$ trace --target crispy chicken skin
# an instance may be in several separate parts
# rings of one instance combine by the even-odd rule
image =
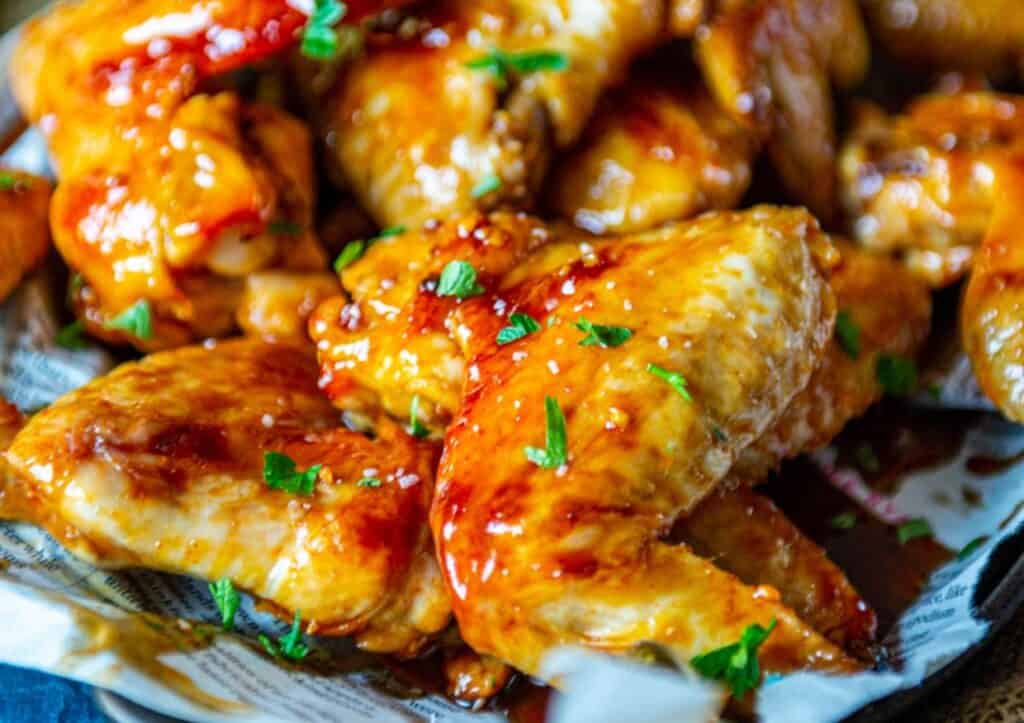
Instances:
[[[26,274],[42,260],[49,246],[49,238],[47,214],[51,190],[50,185],[45,179],[16,171],[0,168],[0,178],[3,182],[0,192],[0,302],[7,297]]]
[[[429,219],[506,203],[527,204],[542,180],[552,147],[566,147],[579,136],[602,90],[622,78],[632,57],[654,45],[664,25],[663,0],[575,0],[560,3],[513,0],[443,0],[425,7],[417,31],[410,37],[384,33],[369,37],[366,57],[351,68],[332,94],[326,125],[327,137],[353,190],[381,226],[400,224],[417,225]],[[569,64],[564,70],[511,75],[506,89],[487,71],[465,67],[466,63],[484,56],[495,47],[507,52],[550,51],[563,53]],[[473,191],[493,177],[501,184],[487,194]]]
[[[872,254],[841,240],[836,244],[842,256],[839,265],[833,269],[831,283],[839,310],[848,314],[859,334],[860,350],[855,357],[836,340],[832,341],[821,364],[804,390],[795,398],[781,418],[754,444],[744,450],[734,468],[731,483],[758,483],[783,460],[814,450],[829,443],[849,421],[861,415],[884,395],[876,373],[878,356],[884,353],[914,358],[930,331],[931,297],[927,285],[894,260]]]
[[[60,178],[50,213],[54,242],[69,264],[85,278],[75,309],[93,334],[149,350],[179,345],[201,337],[222,335],[233,327],[233,311],[245,273],[262,269],[317,270],[327,261],[311,228],[313,193],[311,142],[306,127],[284,112],[258,104],[246,104],[233,94],[193,95],[213,75],[262,59],[293,44],[307,17],[283,0],[219,1],[146,0],[127,4],[118,0],[87,0],[60,5],[27,26],[12,62],[12,87],[28,118],[44,129]],[[140,340],[107,329],[110,320],[142,298],[153,306],[153,338]],[[353,20],[390,3],[349,2],[348,19]],[[276,230],[282,220],[297,231]]]
[[[768,589],[754,589],[683,547],[659,541],[679,515],[693,510],[726,474],[737,453],[767,429],[808,381],[830,337],[834,307],[826,276],[834,254],[812,218],[803,211],[759,207],[746,212],[714,214],[657,232],[592,244],[549,244],[532,255],[485,295],[463,303],[456,316],[467,330],[459,339],[471,359],[462,409],[448,431],[431,516],[438,554],[463,637],[475,649],[535,674],[546,650],[571,642],[621,652],[644,640],[664,644],[682,659],[737,640],[746,625],[778,619],[778,627],[762,648],[761,663],[769,671],[805,669],[851,671],[858,665],[805,624]],[[568,462],[557,469],[543,469],[528,461],[523,448],[545,444],[545,395],[555,398],[567,421]],[[633,329],[633,338],[617,348],[580,347],[583,336],[571,322],[580,316]],[[529,313],[540,322],[541,330],[502,347],[493,342],[504,321],[494,310],[499,299],[507,310]],[[651,363],[684,376],[690,400],[648,370]]]
[[[913,271],[936,287],[957,281],[968,271],[975,251],[991,221],[1003,159],[1021,147],[1024,140],[1024,98],[988,92],[969,92],[950,95],[930,95],[917,99],[901,114],[890,118],[872,107],[862,108],[841,153],[839,168],[842,199],[856,242],[875,251],[900,254]]]
[[[779,591],[781,600],[819,633],[844,649],[866,658],[875,635],[877,620],[875,614],[839,569],[819,546],[804,536],[769,499],[746,488],[718,490],[701,503],[694,512],[681,520],[674,533],[697,553],[711,560],[719,567],[734,574],[748,585],[769,585]]]
[[[873,31],[885,48],[901,60],[940,70],[975,70],[1003,75],[1015,67],[1024,68],[1024,17],[1018,0],[861,0]]]
[[[868,67],[869,51],[867,37],[855,0],[731,0],[725,3],[696,37],[696,55],[716,99],[741,122],[767,140],[769,153],[787,190],[823,218],[830,218],[835,211],[835,161],[836,145],[831,90],[833,83],[844,89],[858,82]]]
[[[647,68],[632,73],[626,85],[604,97],[582,138],[570,153],[558,162],[548,183],[549,205],[562,216],[593,233],[645,231],[666,222],[684,219],[710,209],[727,209],[736,206],[750,183],[751,167],[758,144],[755,136],[718,105],[698,79],[685,80]]]
[[[69,395],[35,416],[15,439],[6,458],[25,481],[8,491],[5,515],[42,525],[75,553],[102,567],[147,567],[210,579],[226,578],[270,603],[286,619],[299,609],[309,631],[334,635],[352,634],[364,649],[411,654],[449,622],[449,605],[436,564],[427,519],[437,452],[435,445],[413,439],[386,418],[377,419],[374,440],[342,427],[336,410],[318,393],[315,363],[302,348],[243,340],[156,354],[124,366]],[[263,454],[271,450],[289,455],[300,470],[323,464],[313,495],[300,497],[269,488],[262,476]],[[379,488],[356,484],[366,476],[380,479]]]

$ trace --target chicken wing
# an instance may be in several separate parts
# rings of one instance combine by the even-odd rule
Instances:
[[[263,269],[321,270],[327,261],[312,230],[313,181],[310,138],[304,126],[281,110],[242,102],[235,94],[194,95],[202,81],[291,46],[307,17],[283,0],[211,2],[87,0],[59,6],[26,27],[12,63],[12,88],[30,120],[41,124],[61,179],[50,211],[54,242],[69,264],[85,278],[74,307],[94,335],[151,350],[229,332],[245,273]],[[147,303],[153,317],[147,333],[126,334],[119,316],[139,303]],[[349,21],[389,3],[348,3]]]
[[[978,70],[1004,76],[1014,66],[1024,69],[1024,21],[1019,0],[861,0],[873,31],[885,47],[900,60],[940,70]]]
[[[19,172],[0,168],[0,301],[6,298],[28,272],[42,260],[49,246],[47,214],[51,189],[49,183],[44,179]]]
[[[341,427],[338,412],[318,393],[315,364],[304,348],[243,340],[156,354],[124,366],[65,397],[34,417],[15,439],[6,457],[24,481],[9,488],[4,514],[40,524],[76,554],[102,567],[147,567],[212,579],[224,577],[268,602],[285,618],[300,610],[310,632],[333,635],[353,634],[364,649],[411,654],[449,622],[449,605],[435,560],[427,519],[437,455],[436,446],[412,439],[388,419],[377,419],[373,439]],[[320,464],[312,493],[303,496],[271,488],[261,472],[267,451],[285,454],[302,472]]]
[[[308,337],[306,329],[308,318],[320,303],[341,293],[337,277],[330,272],[306,273],[272,271],[249,274],[245,280],[245,288],[236,313],[238,324],[246,334],[261,337],[271,341],[280,340],[307,341]]]
[[[975,251],[991,221],[1004,159],[1014,154],[1024,140],[1024,98],[988,92],[969,92],[950,95],[930,95],[917,100],[900,116],[888,117],[873,108],[863,108],[841,153],[839,167],[842,200],[857,242],[875,251],[900,254],[915,273],[937,287],[959,280],[968,271]]]
[[[448,432],[431,517],[438,553],[462,634],[472,647],[535,674],[545,651],[568,642],[621,652],[645,639],[665,645],[683,659],[738,639],[746,624],[779,622],[762,651],[767,670],[854,670],[858,665],[802,622],[769,591],[750,588],[684,547],[659,542],[677,516],[693,510],[726,474],[737,453],[770,426],[807,381],[829,340],[834,307],[826,276],[834,253],[806,212],[762,207],[745,212],[715,214],[649,234],[585,245],[553,243],[540,248],[485,295],[462,303],[456,317],[467,328],[458,338],[471,357],[462,408]],[[572,322],[580,317],[632,330],[631,339],[610,347],[579,344],[586,337]],[[510,344],[497,345],[494,332],[506,323],[494,310],[499,300],[503,309],[532,315],[540,329]]]
[[[714,101],[699,80],[684,81],[666,72],[647,68],[632,73],[626,86],[604,97],[582,138],[573,151],[557,163],[547,186],[552,209],[592,233],[644,231],[666,222],[684,219],[706,210],[734,208],[750,184],[752,160],[759,144],[750,130],[738,123]]]
[[[594,0],[567,2],[443,0],[426,8],[412,36],[405,35],[406,23],[395,33],[370,36],[365,58],[350,69],[332,93],[325,133],[354,192],[381,226],[408,225],[502,203],[527,204],[541,182],[552,147],[566,147],[578,137],[602,90],[623,76],[632,57],[652,46],[664,28],[664,0]]]
[[[781,178],[789,193],[812,208],[820,217],[830,218],[835,210],[835,159],[836,147],[831,90],[831,82],[846,88],[858,82],[868,67],[869,49],[866,35],[855,0],[739,0],[727,2],[696,37],[696,54],[710,87],[720,103],[740,121],[766,139],[770,153]]]

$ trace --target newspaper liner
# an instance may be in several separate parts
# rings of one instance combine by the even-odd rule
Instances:
[[[365,721],[502,721],[497,713],[473,713],[437,696],[398,685],[381,661],[358,652],[344,641],[316,640],[309,662],[297,667],[272,660],[253,642],[258,634],[281,635],[285,625],[245,600],[237,618],[237,635],[216,632],[217,614],[203,581],[145,571],[101,571],[69,555],[50,536],[29,525],[0,522],[0,607],[4,618],[0,661],[80,680],[115,692],[151,710],[189,721],[296,721],[358,723]],[[761,687],[757,710],[762,720],[780,723],[812,723],[837,720],[890,693],[914,686],[949,663],[983,637],[989,624],[975,616],[970,602],[992,551],[1024,522],[1024,462],[983,478],[969,474],[963,462],[978,454],[1008,459],[1024,452],[1024,430],[991,415],[969,431],[958,457],[950,463],[907,476],[893,498],[872,492],[855,470],[835,468],[836,451],[825,449],[812,457],[831,481],[876,516],[892,524],[913,517],[927,518],[939,542],[954,550],[985,534],[991,539],[966,560],[954,560],[935,572],[918,600],[902,616],[889,637],[900,642],[901,657],[883,670],[841,678],[808,673],[769,678]],[[555,651],[545,662],[545,674],[559,677],[565,693],[556,696],[549,718],[557,723],[700,722],[716,719],[722,694],[706,682],[577,649]],[[30,413],[111,368],[115,360],[101,348],[69,351],[55,346],[60,294],[53,279],[43,272],[28,280],[0,309],[0,394]],[[941,395],[917,400],[937,407],[986,408],[962,356],[953,355],[927,378],[943,380]],[[4,162],[38,172],[46,169],[45,150],[37,134],[30,130],[4,155]],[[940,493],[967,481],[981,492],[981,505],[951,503]]]

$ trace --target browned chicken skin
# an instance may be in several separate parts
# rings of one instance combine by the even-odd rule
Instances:
[[[310,138],[304,126],[281,110],[243,102],[233,94],[194,95],[204,80],[292,46],[307,17],[283,0],[211,2],[90,0],[62,5],[27,25],[12,63],[12,86],[27,116],[44,129],[60,178],[50,215],[55,243],[70,265],[85,277],[74,305],[91,332],[115,342],[127,342],[149,351],[231,331],[243,275],[261,269],[320,270],[327,261],[312,230],[313,181]],[[141,337],[111,329],[111,321],[140,300],[152,306],[152,333]],[[394,3],[348,2],[347,22]]]
[[[341,426],[339,413],[318,393],[315,364],[304,348],[242,340],[157,354],[124,366],[69,395],[35,416],[15,439],[6,457],[22,479],[7,489],[2,515],[40,524],[77,555],[106,568],[142,566],[211,579],[225,577],[268,602],[285,618],[300,610],[308,630],[333,635],[353,634],[364,649],[411,654],[448,623],[450,607],[440,579],[426,522],[437,456],[436,445],[414,440],[388,419],[375,420],[373,440]],[[287,454],[301,471],[323,464],[312,495],[300,496],[269,488],[262,475],[264,451]],[[378,486],[359,485],[360,479],[379,479]]]
[[[0,301],[6,298],[26,274],[41,261],[49,247],[49,238],[47,214],[51,190],[50,184],[45,179],[16,171],[0,168]]]
[[[668,221],[686,219],[708,209],[727,209],[736,206],[750,183],[752,161],[758,145],[756,137],[720,107],[698,79],[680,80],[680,68],[669,72],[646,69],[632,72],[625,86],[604,97],[581,140],[572,152],[558,162],[548,183],[550,207],[579,226],[594,233],[618,233],[647,230]]]
[[[590,251],[573,243],[541,247],[486,296],[464,303],[458,315],[467,330],[460,343],[471,352],[463,407],[448,431],[431,518],[439,556],[462,633],[468,644],[534,674],[546,650],[571,642],[621,652],[644,640],[662,643],[683,659],[737,639],[745,625],[777,619],[780,626],[765,645],[761,660],[767,670],[853,670],[858,666],[779,603],[773,593],[748,587],[683,547],[658,542],[678,516],[694,509],[726,474],[737,453],[767,429],[806,383],[827,343],[834,309],[826,278],[832,252],[810,216],[803,212],[758,208],[744,213],[712,215],[652,234],[595,243]],[[523,449],[545,443],[545,395],[554,398],[567,419],[568,458],[555,469],[542,469],[527,459]],[[632,339],[617,348],[583,347],[571,320],[580,316],[633,329]],[[494,335],[505,321],[492,310],[497,300],[539,319],[541,330],[506,346],[495,346]],[[690,399],[647,370],[650,363],[683,374]]]

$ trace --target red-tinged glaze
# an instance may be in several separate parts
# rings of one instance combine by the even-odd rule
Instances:
[[[75,553],[102,567],[147,567],[212,579],[224,577],[271,604],[273,610],[288,620],[299,609],[309,628],[321,634],[352,634],[366,649],[412,655],[449,621],[449,606],[436,565],[426,519],[437,457],[436,445],[414,440],[386,418],[375,419],[374,439],[341,427],[339,413],[318,393],[315,364],[306,348],[244,340],[157,354],[124,366],[65,397],[35,416],[15,439],[6,458],[19,476],[5,487],[3,516],[41,524]],[[323,464],[312,495],[300,496],[269,488],[262,475],[265,451],[287,454],[300,470]],[[365,476],[380,479],[378,487],[357,485]]]
[[[0,302],[2,302],[28,272],[40,262],[49,248],[49,234],[47,218],[51,189],[49,182],[42,178],[21,172],[0,167],[0,180],[4,184],[0,191]]]
[[[767,589],[749,587],[688,549],[659,541],[679,515],[693,509],[727,473],[737,453],[768,428],[807,381],[828,343],[834,306],[826,279],[832,251],[807,213],[761,207],[744,213],[716,214],[658,232],[580,246],[558,242],[540,248],[503,279],[500,295],[512,309],[523,299],[540,300],[556,322],[517,342],[480,351],[470,361],[462,409],[448,430],[431,517],[438,554],[463,637],[475,649],[536,675],[545,652],[561,644],[582,644],[621,653],[643,640],[665,644],[682,659],[736,640],[746,625],[778,619],[779,626],[762,651],[766,670],[854,670],[858,665],[799,619]],[[555,397],[567,420],[569,459],[558,469],[541,469],[526,459],[525,446],[545,446],[545,396]],[[579,346],[582,335],[571,322],[578,316],[634,330],[630,342],[612,349]],[[692,402],[646,370],[650,362],[683,374]],[[456,318],[473,319],[493,300],[483,297],[462,304]],[[720,425],[724,439],[712,435],[711,424]]]
[[[12,62],[11,85],[27,117],[45,132],[60,179],[50,216],[56,247],[92,290],[75,308],[93,334],[152,351],[231,331],[240,288],[237,278],[261,269],[322,270],[327,260],[311,227],[314,190],[311,140],[305,127],[280,109],[242,103],[234,94],[193,95],[214,75],[257,61],[294,45],[307,16],[283,0],[181,2],[177,0],[148,0],[126,4],[117,0],[86,0],[59,5],[26,26]],[[107,329],[109,321],[141,298],[150,302],[155,316],[153,338],[140,339]],[[348,9],[349,22],[397,3],[360,2]],[[199,288],[216,296],[213,313],[184,278],[205,277]],[[280,232],[272,224],[285,220],[299,231]]]

